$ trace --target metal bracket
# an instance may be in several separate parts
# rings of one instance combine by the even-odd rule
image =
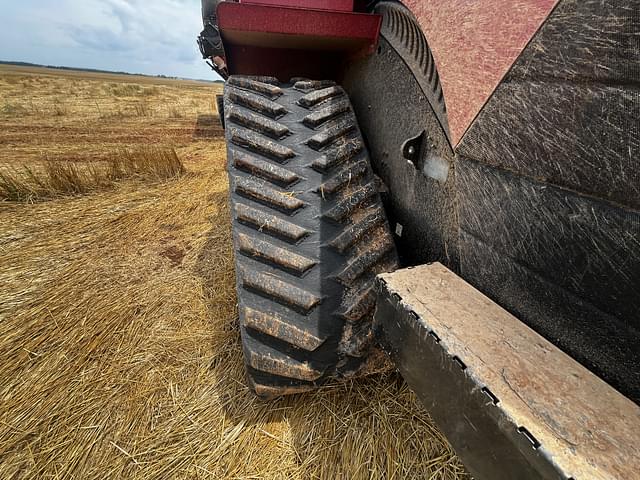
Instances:
[[[417,169],[420,170],[422,169],[422,165],[420,165],[423,154],[424,146],[424,141],[426,137],[426,131],[423,130],[418,136],[406,140],[402,147],[402,154],[405,159]]]
[[[376,281],[377,303],[374,325],[377,338],[409,385],[422,401],[472,475],[479,480],[564,480],[636,478],[640,465],[636,447],[640,442],[640,408],[521,322],[440,264],[436,263],[380,275]]]
[[[197,41],[203,59],[210,60],[213,62],[207,62],[212,69],[221,76],[226,79],[228,76],[228,72],[225,59],[226,57],[225,50],[219,28],[216,23],[216,16],[209,19],[200,35],[198,36]]]
[[[402,147],[402,155],[413,167],[427,177],[443,183],[447,182],[450,167],[449,162],[444,158],[437,154],[432,140],[424,130],[417,136],[406,140]]]

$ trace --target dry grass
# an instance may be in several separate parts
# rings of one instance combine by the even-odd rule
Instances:
[[[162,181],[176,178],[185,172],[185,168],[174,149],[166,148],[143,147],[134,150],[122,149],[105,162],[97,163],[87,162],[85,163],[46,160],[39,168],[25,165],[20,168],[11,165],[0,170],[0,200],[24,202],[33,202],[53,199],[61,196],[80,195],[111,188],[119,181],[134,179],[152,181]]]
[[[270,402],[256,401],[245,385],[236,319],[235,294],[223,141],[218,135],[191,136],[186,143],[180,131],[163,136],[163,145],[173,145],[189,173],[164,182],[118,181],[109,189],[34,204],[0,203],[0,469],[0,478],[103,479],[107,478],[162,479],[182,478],[205,479],[467,479],[459,462],[399,376],[392,374],[325,388],[317,392]],[[140,123],[140,135],[154,135],[155,126]],[[65,151],[54,140],[67,137],[54,136],[51,143],[39,147]],[[184,120],[163,118],[165,132],[172,132],[170,124]],[[118,137],[133,149],[137,142]],[[0,147],[7,137],[0,129]],[[193,131],[196,115],[189,116]],[[114,130],[120,120],[112,120]]]

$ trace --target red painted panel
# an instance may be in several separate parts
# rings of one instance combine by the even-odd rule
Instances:
[[[218,23],[225,45],[227,65],[230,74],[261,75],[275,76],[285,81],[294,76],[334,79],[338,78],[338,70],[345,61],[374,52],[377,45],[382,20],[380,15],[364,14],[351,12],[296,8],[248,3],[222,2],[218,8]]]
[[[340,40],[344,39],[346,44],[357,42],[363,43],[370,51],[377,43],[382,17],[375,15],[336,11],[329,12],[320,10],[300,9],[243,3],[223,2],[218,7],[218,23],[224,39],[229,39],[234,43],[251,44],[253,38],[268,42],[274,38],[280,45],[259,44],[255,46],[310,49],[315,42],[331,40],[336,45],[336,49],[340,49]],[[309,40],[305,41],[295,37],[307,37],[314,41],[308,45]],[[287,43],[286,36],[292,39]]]
[[[456,145],[518,56],[555,6],[558,0],[404,0],[405,4],[411,9],[422,27],[435,57],[445,96],[453,146]]]
[[[245,0],[240,0],[240,3],[246,3],[282,6],[298,8],[306,8],[322,10],[345,11],[354,11],[354,0]]]

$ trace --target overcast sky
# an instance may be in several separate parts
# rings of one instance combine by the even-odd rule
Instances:
[[[200,0],[0,0],[0,60],[28,62],[51,65],[92,68],[150,74],[160,74],[191,78],[213,79],[217,78],[200,57],[195,40],[201,29]]]

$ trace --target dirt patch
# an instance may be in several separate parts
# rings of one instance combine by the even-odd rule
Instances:
[[[166,258],[175,266],[179,266],[182,262],[185,256],[185,251],[175,246],[171,246],[161,252],[160,255]]]

